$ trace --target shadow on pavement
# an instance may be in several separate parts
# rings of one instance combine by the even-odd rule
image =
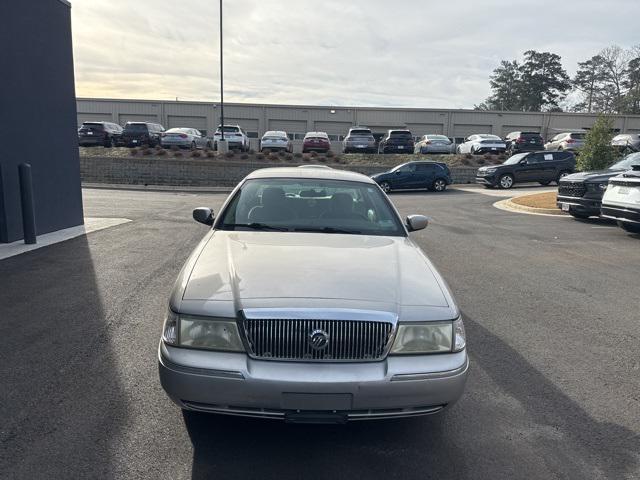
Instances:
[[[114,474],[109,442],[126,416],[125,406],[121,403],[122,390],[116,374],[116,367],[106,330],[108,323],[98,291],[91,252],[85,236],[59,244],[0,261],[0,319],[3,326],[0,401],[0,414],[2,419],[0,469],[2,478],[112,478]]]
[[[553,456],[546,455],[539,460],[551,470],[558,473],[560,478],[636,478],[640,473],[640,435],[620,425],[599,421],[593,418],[577,403],[570,398],[533,366],[513,348],[474,320],[465,317],[465,325],[471,344],[471,357],[507,395],[516,399],[525,410],[530,421],[544,432],[555,432],[551,435],[541,435],[534,440],[536,449],[553,452]],[[513,462],[517,463],[518,459],[514,457]]]

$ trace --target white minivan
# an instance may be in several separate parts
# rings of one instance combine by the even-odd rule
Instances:
[[[640,233],[640,165],[635,165],[633,169],[610,179],[607,189],[604,193],[601,210],[602,217],[616,220],[619,226],[628,232],[635,233]]]

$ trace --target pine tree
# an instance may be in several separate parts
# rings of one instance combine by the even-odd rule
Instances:
[[[604,115],[600,115],[592,127],[585,136],[585,143],[577,158],[577,165],[579,169],[583,171],[604,169],[611,165],[616,159],[616,154],[615,150],[611,145],[611,141],[613,137],[613,118]]]

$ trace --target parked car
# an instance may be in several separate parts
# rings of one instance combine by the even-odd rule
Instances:
[[[362,152],[369,153],[373,153],[377,152],[377,142],[371,130],[367,128],[355,127],[350,129],[347,135],[343,141],[343,152],[346,153]]]
[[[605,170],[580,172],[565,176],[559,183],[557,202],[557,207],[575,217],[582,219],[600,215],[603,195],[607,187],[609,179],[640,164],[640,153],[636,152],[629,155]]]
[[[410,131],[405,129],[406,130],[389,130],[385,136],[380,141],[378,148],[378,152],[383,154],[390,153],[414,153],[414,141],[413,136]]]
[[[617,134],[612,140],[611,145],[617,149],[623,151],[627,150],[634,151],[640,151],[640,134],[636,133]]]
[[[372,179],[387,193],[393,190],[408,189],[426,189],[438,192],[446,191],[446,187],[452,183],[449,167],[445,163],[426,161],[414,161],[399,165],[387,172],[372,175]]]
[[[121,140],[123,129],[121,126],[114,123],[101,121],[99,122],[84,122],[78,130],[78,138],[79,146],[103,146],[108,148],[116,146]]]
[[[122,143],[126,146],[131,147],[143,145],[154,146],[159,145],[161,140],[161,134],[165,131],[163,126],[159,124],[147,122],[127,122],[124,127],[121,138]]]
[[[452,153],[452,143],[450,139],[444,135],[428,134],[421,137],[414,147],[414,153],[427,154],[433,153],[436,154],[447,154]]]
[[[245,131],[238,125],[224,125],[224,139],[227,143],[229,150],[239,150],[243,152],[248,152],[250,149],[250,141]],[[222,132],[221,127],[219,124],[213,136],[213,146],[217,151],[218,142],[222,137]]]
[[[471,154],[495,153],[496,154],[506,152],[506,145],[500,137],[490,134],[475,134],[470,136],[461,144],[457,148],[457,153],[462,154],[470,153]]]
[[[331,149],[331,144],[327,132],[308,132],[305,136],[303,142],[302,152],[305,153],[313,151],[321,152],[326,153]]]
[[[566,132],[564,133],[559,133],[547,142],[544,146],[544,150],[554,150],[575,152],[584,146],[584,141],[585,133]]]
[[[196,208],[193,219],[212,227],[187,260],[172,291],[160,341],[158,354],[160,383],[170,398],[182,409],[222,414],[279,419],[291,422],[340,423],[350,420],[396,418],[437,413],[457,402],[464,390],[469,363],[461,313],[447,285],[423,251],[409,237],[409,233],[427,227],[428,219],[421,215],[409,215],[403,221],[387,197],[371,179],[358,173],[338,170],[289,167],[255,170],[236,187],[216,219],[210,208]]]
[[[293,152],[293,145],[286,132],[282,131],[267,131],[260,140],[260,146],[259,148],[261,152],[268,151],[280,151]]]
[[[507,190],[517,183],[532,182],[537,182],[543,185],[549,185],[552,181],[559,182],[561,178],[574,172],[575,168],[575,156],[570,152],[562,152],[558,151],[550,152],[543,152],[519,153],[512,156],[500,165],[488,166],[479,168],[476,177],[476,182],[488,188],[499,187]]]
[[[640,165],[634,165],[632,170],[628,171],[610,179],[608,187],[603,196],[601,212],[602,217],[616,220],[618,225],[626,231],[632,233],[640,234]]]
[[[200,148],[211,148],[211,141],[198,130],[190,128],[172,128],[163,133],[161,137],[161,145],[166,148],[174,146],[182,148],[189,148],[193,149]]]
[[[517,153],[536,151],[544,150],[544,141],[541,135],[536,132],[531,132],[515,131],[517,132],[512,132],[507,135],[504,140],[507,153],[511,156]]]

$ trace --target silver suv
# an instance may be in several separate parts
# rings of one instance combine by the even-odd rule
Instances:
[[[409,232],[426,228],[427,217],[412,214],[402,220],[386,195],[372,179],[361,174],[333,169],[292,167],[256,170],[244,179],[232,193],[216,219],[209,208],[197,208],[192,216],[198,221],[212,227],[184,265],[172,293],[159,346],[159,371],[161,384],[171,399],[183,409],[222,414],[281,419],[293,422],[323,422],[340,423],[350,420],[406,417],[436,413],[455,403],[463,393],[469,364],[461,313],[445,282],[422,250],[410,239]]]
[[[566,132],[558,134],[548,141],[544,146],[544,150],[549,150],[570,151],[574,152],[584,146],[584,133]]]
[[[359,152],[366,153],[373,153],[377,152],[377,148],[376,141],[371,130],[367,128],[356,127],[350,129],[347,135],[343,141],[343,153],[350,153]]]

